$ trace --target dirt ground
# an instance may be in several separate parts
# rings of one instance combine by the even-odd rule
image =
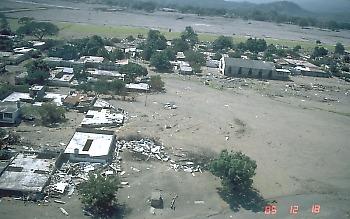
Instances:
[[[198,33],[208,33],[226,35],[234,35],[246,37],[252,37],[278,39],[292,40],[313,42],[320,40],[327,44],[333,45],[340,41],[346,46],[350,45],[350,38],[349,40],[350,31],[346,30],[341,30],[337,32],[321,30],[319,28],[303,29],[296,25],[278,24],[256,21],[247,21],[240,19],[233,19],[218,17],[206,17],[189,14],[159,12],[153,13],[138,12],[132,13],[126,11],[118,12],[106,12],[95,9],[98,8],[105,8],[110,6],[98,4],[90,4],[65,1],[40,0],[32,1],[40,4],[33,4],[29,1],[1,0],[0,5],[1,7],[10,9],[23,8],[48,7],[48,10],[37,10],[16,12],[7,14],[8,16],[16,18],[27,16],[40,20],[46,21],[91,24],[115,26],[122,26],[166,29],[170,28],[175,32],[182,32],[186,26],[192,26]],[[74,35],[74,33],[67,33],[67,37]]]
[[[258,166],[254,180],[255,190],[240,199],[227,201],[219,192],[220,181],[208,172],[191,174],[181,171],[177,172],[169,168],[169,163],[152,161],[136,161],[126,150],[122,154],[122,168],[126,172],[120,179],[130,184],[120,189],[118,196],[120,202],[125,204],[126,218],[199,218],[263,218],[262,206],[246,201],[251,198],[268,202],[275,200],[279,210],[277,218],[291,218],[289,211],[290,205],[298,205],[300,209],[297,218],[349,218],[350,190],[349,156],[350,110],[349,83],[333,78],[291,77],[292,81],[261,81],[253,79],[225,79],[212,69],[205,69],[203,77],[163,74],[162,77],[165,82],[166,92],[157,94],[138,94],[135,102],[110,101],[114,106],[122,108],[128,112],[128,119],[123,127],[118,128],[117,135],[124,136],[137,133],[157,138],[162,142],[171,155],[176,150],[215,155],[223,149],[242,151],[256,161]],[[46,206],[14,200],[10,198],[2,198],[0,204],[0,215],[4,218],[65,218],[58,208],[62,205],[70,214],[69,218],[84,218],[78,197],[74,195],[71,199],[64,197],[65,205],[50,202]],[[84,115],[71,111],[67,114],[68,122],[58,128],[46,128],[23,123],[14,129],[22,136],[23,140],[42,147],[64,148]],[[160,191],[164,199],[164,210],[156,210],[155,215],[150,213],[149,199],[153,191]],[[313,204],[321,204],[321,214],[313,215],[310,209]],[[174,102],[179,108],[170,110],[164,108],[163,103]],[[179,195],[175,202],[176,210],[170,209],[170,203],[175,194]],[[203,85],[208,80],[209,85]]]

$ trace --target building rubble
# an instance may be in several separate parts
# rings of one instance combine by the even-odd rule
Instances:
[[[136,141],[124,141],[126,140],[117,141],[117,145],[116,150],[118,155],[119,151],[128,150],[133,153],[137,153],[145,156],[147,160],[152,159],[164,162],[169,162],[169,167],[176,171],[183,171],[187,173],[191,173],[195,177],[194,172],[202,172],[201,166],[190,160],[190,159],[186,158],[186,154],[182,153],[183,154],[173,154],[176,158],[171,158],[169,154],[165,151],[165,147],[162,145],[158,145],[150,139],[143,139]]]

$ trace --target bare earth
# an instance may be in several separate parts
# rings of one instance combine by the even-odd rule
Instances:
[[[338,42],[342,43],[346,46],[350,46],[350,31],[341,30],[337,32],[326,30],[321,30],[317,28],[303,29],[298,26],[284,24],[278,25],[274,23],[254,21],[247,21],[240,19],[233,19],[218,17],[205,17],[194,15],[187,15],[176,13],[157,12],[155,13],[145,13],[138,11],[133,13],[124,11],[122,12],[105,12],[96,10],[96,8],[109,7],[105,5],[78,3],[73,3],[66,1],[39,0],[33,1],[37,4],[32,4],[32,1],[2,0],[0,3],[0,8],[33,8],[44,7],[48,10],[38,10],[9,13],[6,16],[18,18],[25,16],[34,17],[34,19],[58,22],[63,22],[100,25],[141,27],[166,29],[170,28],[177,33],[183,31],[186,26],[192,26],[197,32],[204,33],[227,35],[234,35],[252,37],[280,39],[315,42],[317,39],[327,44],[334,45]]]
[[[293,82],[269,81],[260,81],[252,79],[221,79],[216,70],[206,69],[207,76],[201,78],[196,76],[162,75],[166,85],[166,93],[156,94],[141,94],[137,96],[137,102],[130,103],[112,100],[111,103],[126,110],[129,114],[129,118],[125,125],[118,129],[118,136],[138,133],[159,138],[170,153],[176,151],[215,154],[225,149],[243,152],[258,162],[257,174],[254,179],[254,185],[266,201],[277,200],[278,218],[290,218],[289,211],[290,204],[299,205],[299,213],[297,218],[349,218],[349,207],[350,202],[349,163],[350,152],[349,143],[350,123],[349,108],[350,104],[349,91],[349,84],[334,78],[326,79],[307,77],[292,77]],[[126,172],[121,181],[129,181],[129,185],[121,189],[118,196],[121,203],[126,203],[126,218],[260,218],[264,217],[261,206],[257,209],[241,200],[237,200],[230,205],[219,196],[220,181],[208,172],[192,174],[171,170],[168,164],[152,161],[143,162],[135,160],[128,152],[122,152],[122,167]],[[61,205],[70,213],[70,218],[84,218],[77,195],[70,199],[64,198],[67,204],[63,205],[51,202],[45,206],[3,198],[0,203],[0,214],[4,218],[62,218],[63,214],[58,209]],[[69,122],[58,129],[52,129],[23,123],[13,129],[19,131],[24,141],[35,146],[65,148],[60,143],[67,144],[83,115],[71,110],[68,114]],[[148,201],[152,191],[161,190],[165,201],[164,210],[156,211],[156,215],[151,215]],[[285,85],[293,84],[298,85],[322,84],[326,89],[319,91],[314,89],[297,92],[291,90]],[[311,213],[312,204],[321,204],[321,213],[315,217]],[[173,101],[179,109],[169,110],[163,108],[163,104]],[[170,209],[170,203],[174,194],[178,194],[175,211]],[[324,96],[335,101],[322,102]],[[203,85],[202,80],[210,80],[210,85]],[[134,168],[140,169],[135,173]],[[198,204],[194,201],[203,201]]]

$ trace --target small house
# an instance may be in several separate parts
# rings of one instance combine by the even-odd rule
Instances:
[[[20,120],[20,106],[19,102],[0,102],[0,123],[7,124],[15,124],[19,122]]]

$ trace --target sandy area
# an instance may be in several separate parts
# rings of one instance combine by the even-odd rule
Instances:
[[[141,27],[150,28],[157,28],[166,29],[170,28],[174,31],[179,32],[183,31],[186,26],[191,26],[197,31],[201,33],[208,33],[228,35],[233,35],[267,38],[308,41],[313,42],[320,40],[327,44],[334,44],[339,41],[345,45],[350,45],[350,31],[342,30],[338,32],[318,30],[318,28],[302,29],[298,26],[285,24],[279,25],[274,23],[254,21],[247,21],[240,19],[231,19],[219,17],[203,17],[195,15],[185,15],[177,13],[168,13],[162,12],[150,13],[136,12],[138,13],[124,12],[106,12],[95,10],[96,8],[107,7],[104,5],[77,3],[73,3],[62,1],[58,1],[38,0],[34,2],[44,3],[35,5],[24,3],[26,1],[4,0],[0,2],[0,6],[4,8],[22,8],[47,7],[47,4],[61,6],[66,6],[74,8],[79,8],[79,10],[73,10],[64,8],[48,7],[48,10],[37,10],[12,13],[7,14],[7,16],[19,18],[25,16],[33,17],[39,20],[94,24],[100,25]]]
[[[258,166],[254,180],[254,185],[265,200],[276,200],[279,208],[278,218],[290,218],[289,208],[292,204],[301,206],[298,218],[312,218],[311,209],[312,204],[321,204],[321,213],[315,218],[349,218],[350,193],[349,172],[350,162],[349,135],[350,131],[349,92],[350,84],[335,78],[325,79],[306,77],[292,77],[293,82],[269,81],[261,81],[253,79],[224,79],[212,70],[204,70],[211,75],[202,77],[167,74],[162,75],[166,85],[166,93],[156,94],[143,94],[137,95],[137,101],[132,103],[112,100],[112,104],[128,111],[129,118],[125,125],[117,130],[120,136],[137,133],[158,138],[170,152],[175,150],[190,151],[201,153],[215,154],[224,149],[244,152],[256,161]],[[192,175],[184,172],[176,172],[169,168],[169,164],[153,161],[143,162],[135,160],[130,154],[124,151],[122,155],[122,168],[127,172],[121,179],[129,182],[130,187],[120,189],[119,200],[128,207],[127,218],[263,218],[262,206],[254,206],[241,200],[236,200],[230,205],[223,200],[218,193],[220,181],[207,172]],[[60,143],[67,144],[84,115],[71,111],[67,114],[68,122],[57,128],[49,128],[23,123],[14,128],[29,145],[54,148],[65,148]],[[5,218],[18,218],[24,216],[31,218],[63,218],[58,208],[59,204],[51,202],[46,206],[2,198],[0,204],[0,215]],[[155,216],[150,214],[148,200],[152,191],[162,191],[165,203],[164,210],[156,212]],[[80,202],[74,195],[71,199],[63,198],[68,203],[62,206],[70,213],[70,218],[83,218]],[[175,211],[170,209],[170,201],[175,194],[179,194]],[[164,109],[163,103],[174,102],[179,108],[172,110]],[[310,83],[319,86],[304,90],[299,88]],[[289,84],[295,84],[299,91],[291,90]],[[209,85],[204,85],[203,80],[210,80]],[[333,100],[324,102],[324,96]],[[56,92],[68,92],[64,88]],[[196,205],[195,201],[204,201]],[[140,172],[134,171],[136,167]]]

